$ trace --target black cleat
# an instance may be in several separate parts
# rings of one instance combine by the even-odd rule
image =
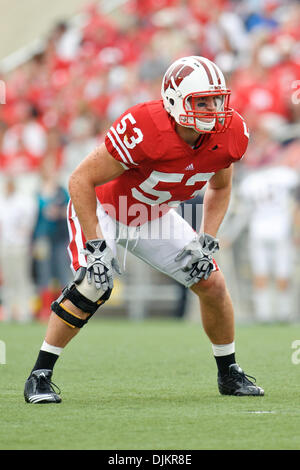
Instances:
[[[229,374],[224,376],[218,375],[218,384],[219,392],[223,395],[246,396],[264,396],[264,390],[249,380],[249,377],[255,381],[256,379],[244,373],[244,371],[240,368],[238,364],[233,364],[229,366]]]
[[[59,389],[51,380],[52,374],[52,370],[44,369],[40,369],[32,372],[30,376],[25,383],[24,394],[25,401],[29,403],[59,403],[62,401],[60,396],[55,392],[53,387],[56,387],[58,389],[58,393],[60,393]]]

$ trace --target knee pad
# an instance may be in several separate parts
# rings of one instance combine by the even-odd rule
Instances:
[[[77,272],[74,281],[64,288],[59,298],[52,303],[51,307],[52,311],[58,315],[67,325],[73,328],[82,328],[96,311],[102,305],[108,300],[113,290],[109,289],[104,293],[100,290],[96,288],[94,284],[88,284],[86,278],[86,268],[80,268]],[[69,300],[78,308],[88,315],[86,319],[81,318],[70,310],[65,307],[62,303],[65,298]]]

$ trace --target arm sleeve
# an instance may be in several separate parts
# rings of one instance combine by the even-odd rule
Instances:
[[[110,128],[105,137],[105,144],[108,151],[112,156],[122,164],[125,169],[133,169],[137,167],[146,159],[150,156],[151,151],[149,145],[152,139],[149,140],[149,118],[147,118],[147,112],[143,106],[144,105],[138,105],[129,109],[118,118]]]

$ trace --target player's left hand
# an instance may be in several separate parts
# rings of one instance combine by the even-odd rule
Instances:
[[[207,280],[214,268],[214,263],[211,255],[219,249],[219,241],[215,238],[208,234],[204,233],[195,238],[195,239],[183,248],[176,257],[174,261],[180,261],[188,256],[187,264],[183,268],[182,270],[189,273],[185,281],[189,281],[195,278],[195,282],[202,279]]]
[[[202,248],[202,250],[205,254],[209,255],[213,255],[215,252],[219,250],[219,240],[216,238],[206,233],[201,233],[199,236],[199,242]]]

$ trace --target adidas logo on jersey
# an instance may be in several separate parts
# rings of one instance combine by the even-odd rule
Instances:
[[[194,167],[192,163],[186,167],[185,170],[194,170]]]

